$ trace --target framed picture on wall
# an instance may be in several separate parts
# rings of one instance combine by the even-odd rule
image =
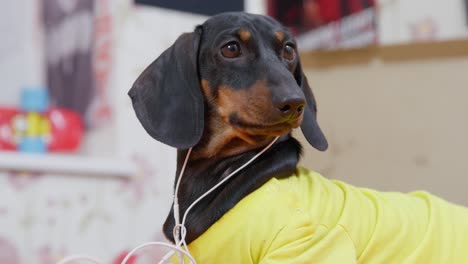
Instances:
[[[362,47],[376,43],[377,38],[375,0],[292,0],[288,1],[272,0],[268,0],[267,13],[281,22],[288,27],[297,37],[301,50],[352,48]]]
[[[41,2],[41,17],[44,30],[45,68],[47,87],[52,105],[75,111],[80,114],[87,129],[98,128],[107,125],[111,122],[112,112],[110,105],[109,91],[112,60],[112,27],[110,3],[106,0],[88,0],[72,1],[48,0]]]

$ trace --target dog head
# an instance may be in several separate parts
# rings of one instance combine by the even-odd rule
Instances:
[[[212,116],[216,116],[223,124],[242,137],[272,137],[290,133],[292,129],[300,126],[308,142],[318,150],[325,150],[329,146],[317,122],[316,116],[317,112],[315,99],[302,70],[295,40],[287,29],[273,19],[268,17],[243,13],[224,13],[211,18],[192,32],[181,35],[172,46],[165,51],[139,76],[129,93],[138,118],[147,132],[155,139],[171,146],[181,149],[186,149],[199,143]]]

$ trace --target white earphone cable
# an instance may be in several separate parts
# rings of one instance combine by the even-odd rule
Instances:
[[[139,250],[147,247],[154,246],[161,246],[170,248],[173,250],[171,255],[167,254],[165,255],[161,261],[163,261],[167,260],[172,256],[174,251],[176,251],[185,255],[186,256],[190,259],[191,263],[196,263],[195,259],[191,256],[190,252],[186,251],[182,249],[178,246],[163,242],[149,242],[140,245],[136,247],[129,252],[121,263],[122,264],[126,264],[129,258]]]
[[[179,263],[185,263],[183,256],[184,255],[188,257],[191,264],[196,264],[195,258],[191,255],[185,240],[187,231],[185,225],[188,213],[196,204],[233,176],[238,172],[250,164],[271,147],[279,138],[278,136],[257,154],[240,167],[231,173],[199,197],[193,202],[192,202],[183,215],[182,222],[180,222],[180,215],[178,199],[178,192],[182,177],[185,171],[192,149],[191,147],[187,153],[176,184],[173,199],[174,203],[173,207],[175,224],[173,232],[175,243],[175,245],[163,242],[150,242],[142,244],[134,248],[126,255],[121,264],[126,264],[130,257],[139,250],[151,246],[161,246],[173,249],[164,256],[159,263],[161,264],[172,257],[175,252],[177,252],[179,256]],[[97,264],[103,263],[91,257],[83,255],[73,255],[65,258],[56,264],[64,264],[78,260],[85,260]],[[182,245],[184,249],[181,248]]]
[[[191,149],[190,147],[187,153],[182,167],[179,174],[175,188],[173,198],[173,213],[175,222],[175,226],[173,230],[173,235],[175,242],[176,245],[180,247],[180,240],[179,242],[180,236],[179,230],[180,222],[180,215],[178,199],[178,194],[179,188],[183,174],[184,174],[188,161],[192,151],[192,147]],[[184,258],[180,255],[180,252],[178,252],[179,259],[181,263],[183,263],[182,259]],[[188,253],[188,249],[186,246],[185,248]],[[173,252],[172,252],[169,257],[173,255]],[[184,236],[185,238],[185,233]]]
[[[78,255],[78,254],[76,255],[71,255],[64,258],[57,263],[58,264],[64,264],[68,263],[72,261],[81,260],[90,262],[96,264],[100,264],[104,263],[99,260],[90,256],[82,255]]]
[[[231,173],[226,177],[202,195],[191,204],[187,209],[184,214],[181,225],[184,226],[185,222],[187,216],[189,211],[201,200],[221,185],[228,180],[238,172],[243,169],[251,163],[271,147],[279,138],[279,136],[278,136],[268,145],[243,165]]]

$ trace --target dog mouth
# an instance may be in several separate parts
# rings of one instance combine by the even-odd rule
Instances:
[[[262,123],[264,124],[250,122],[245,120],[240,119],[237,115],[229,115],[229,123],[234,127],[238,129],[243,130],[253,135],[271,135],[278,136],[286,134],[290,132],[291,130],[300,126],[302,122],[302,115],[299,117],[294,119],[286,120],[274,123]]]

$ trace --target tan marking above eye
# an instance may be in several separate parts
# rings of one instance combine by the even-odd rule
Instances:
[[[276,31],[278,32],[275,32],[275,35],[277,39],[279,42],[283,42],[285,35],[285,33],[280,31]]]
[[[248,41],[250,39],[251,35],[250,31],[249,31],[245,29],[240,29],[238,33],[241,40],[244,42]]]

